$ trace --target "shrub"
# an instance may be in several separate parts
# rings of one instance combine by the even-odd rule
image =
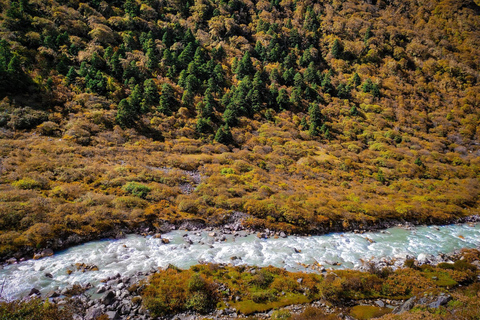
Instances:
[[[27,190],[34,189],[38,189],[42,187],[41,183],[33,179],[29,178],[23,178],[23,179],[13,182],[12,185],[17,188]]]
[[[68,304],[61,307],[47,302],[44,302],[39,299],[26,300],[10,302],[9,303],[5,302],[0,303],[0,319],[44,320],[66,320],[73,319],[72,314],[72,307]]]
[[[122,187],[122,190],[140,198],[145,199],[151,190],[151,188],[145,185],[135,182],[130,182],[128,183]]]

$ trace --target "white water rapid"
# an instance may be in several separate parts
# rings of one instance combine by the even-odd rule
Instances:
[[[128,235],[125,239],[96,241],[80,245],[39,260],[30,260],[6,266],[0,272],[0,284],[5,281],[2,295],[3,299],[16,299],[26,296],[32,288],[37,288],[44,294],[76,283],[84,285],[90,282],[94,287],[101,280],[115,275],[130,276],[140,271],[147,272],[153,269],[171,264],[181,268],[187,268],[202,261],[209,262],[283,267],[289,270],[305,270],[300,264],[311,264],[317,262],[328,268],[337,262],[341,265],[334,268],[349,268],[361,266],[361,260],[373,258],[403,258],[407,255],[416,256],[423,254],[436,255],[440,253],[449,253],[460,248],[480,246],[480,222],[474,225],[462,224],[442,226],[418,227],[411,230],[400,228],[392,228],[382,232],[368,232],[363,234],[345,233],[335,233],[319,236],[258,239],[255,235],[239,236],[226,235],[226,241],[216,242],[205,232],[196,232],[174,231],[162,236],[170,240],[170,244],[162,244],[161,239],[136,235]],[[97,266],[99,271],[76,272],[75,263],[83,263]],[[194,244],[188,244],[185,239],[190,239]],[[69,275],[67,269],[75,271]]]

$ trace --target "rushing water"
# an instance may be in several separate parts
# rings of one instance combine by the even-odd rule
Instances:
[[[349,268],[361,266],[361,261],[373,258],[404,258],[409,255],[449,253],[460,248],[480,246],[480,223],[473,225],[464,224],[458,225],[420,227],[410,230],[399,228],[392,228],[382,232],[370,232],[362,234],[346,233],[334,233],[320,236],[259,239],[254,235],[240,236],[226,235],[226,241],[217,242],[205,232],[190,232],[174,231],[163,236],[170,240],[170,244],[162,244],[161,239],[136,235],[128,235],[125,239],[96,241],[80,245],[39,260],[31,260],[7,266],[0,273],[0,281],[4,282],[2,297],[8,299],[19,298],[28,294],[33,287],[37,288],[44,294],[76,283],[97,285],[101,280],[119,273],[123,276],[130,276],[139,271],[147,272],[153,269],[171,264],[181,268],[187,268],[202,261],[210,262],[284,267],[288,270],[305,270],[302,264],[311,264],[317,262],[328,268],[337,262],[341,264],[339,268]],[[76,271],[75,263],[95,264],[99,270],[86,272]],[[190,239],[194,244],[188,244],[185,239]],[[70,275],[67,270],[74,270]],[[49,273],[53,278],[45,276]]]

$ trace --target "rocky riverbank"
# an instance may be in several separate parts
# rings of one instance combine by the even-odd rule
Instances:
[[[49,299],[53,304],[60,305],[75,304],[77,311],[73,318],[77,320],[94,320],[104,314],[104,319],[130,319],[151,320],[155,319],[142,303],[142,292],[148,284],[147,278],[158,271],[152,269],[149,273],[140,272],[130,277],[126,277],[119,274],[102,280],[100,284],[94,289],[89,285],[84,286],[74,285],[58,290],[49,293],[44,299]],[[439,292],[412,296],[407,299],[360,299],[340,300],[333,304],[329,301],[321,299],[304,304],[293,304],[280,309],[291,314],[300,314],[310,307],[321,309],[324,314],[335,314],[340,319],[353,319],[349,312],[354,308],[368,307],[376,308],[396,314],[400,314],[410,311],[413,307],[436,309],[446,305],[453,298],[449,292]],[[394,261],[378,260],[371,260],[359,269],[367,274],[375,274],[380,273],[386,268],[402,268],[406,267],[418,269],[426,265],[433,267],[443,264],[448,264],[453,267],[455,262],[466,260],[465,252],[458,250],[452,253],[434,256],[420,255],[416,258],[408,256]],[[163,317],[162,319],[188,320],[201,319],[224,319],[247,318],[225,300],[223,307],[202,315],[192,312],[187,312]],[[264,312],[258,312],[253,315],[258,319],[271,319],[274,313],[279,311],[268,310]],[[335,270],[328,269],[320,272],[322,278],[337,277]],[[76,268],[85,272],[93,271],[96,266],[80,265]],[[468,264],[477,268],[476,274],[479,275],[480,261],[476,260]],[[261,268],[247,267],[246,271],[257,274]],[[39,290],[32,288],[30,298],[39,296]],[[301,278],[297,282],[302,283]],[[225,265],[218,268],[226,267]]]
[[[39,259],[44,257],[53,255],[57,251],[64,250],[77,245],[91,241],[103,239],[119,239],[125,237],[126,234],[137,234],[146,236],[151,235],[168,233],[174,230],[197,231],[206,231],[212,234],[216,241],[223,241],[224,235],[233,234],[242,231],[243,235],[256,234],[259,238],[286,237],[289,235],[300,236],[306,236],[321,235],[334,232],[347,232],[362,233],[376,231],[381,231],[393,227],[399,227],[410,229],[420,225],[419,223],[398,220],[384,221],[374,225],[350,225],[346,227],[340,223],[332,225],[330,229],[320,230],[310,234],[288,234],[287,232],[280,230],[245,228],[244,221],[250,216],[241,212],[233,212],[226,224],[218,226],[207,225],[204,221],[199,219],[179,221],[175,223],[163,221],[155,225],[151,223],[143,223],[135,227],[119,226],[117,228],[98,234],[84,235],[72,234],[65,236],[59,235],[59,237],[48,241],[44,248],[35,249],[31,247],[25,247],[10,256],[0,258],[0,261],[6,264],[10,264],[32,259]],[[480,221],[480,215],[474,215],[453,220],[443,221],[447,224],[475,223]]]

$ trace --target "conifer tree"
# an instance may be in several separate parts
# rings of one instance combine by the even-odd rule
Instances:
[[[224,125],[218,129],[216,134],[215,136],[215,140],[220,143],[225,144],[230,144],[234,142],[232,134],[228,125]]]
[[[149,109],[153,106],[158,103],[159,99],[159,95],[157,85],[156,85],[154,80],[152,79],[147,79],[144,83],[144,91],[142,103],[141,108],[141,112],[143,113],[148,112]]]
[[[171,115],[174,109],[175,100],[174,95],[174,91],[171,85],[167,83],[163,83],[159,106],[159,111],[167,115]]]
[[[332,56],[337,59],[340,59],[342,55],[343,51],[343,49],[338,39],[335,39],[335,40],[332,46],[331,51]]]
[[[119,104],[117,110],[116,121],[120,126],[124,128],[128,128],[132,127],[137,119],[138,115],[137,113],[132,107],[127,99],[122,99]]]

